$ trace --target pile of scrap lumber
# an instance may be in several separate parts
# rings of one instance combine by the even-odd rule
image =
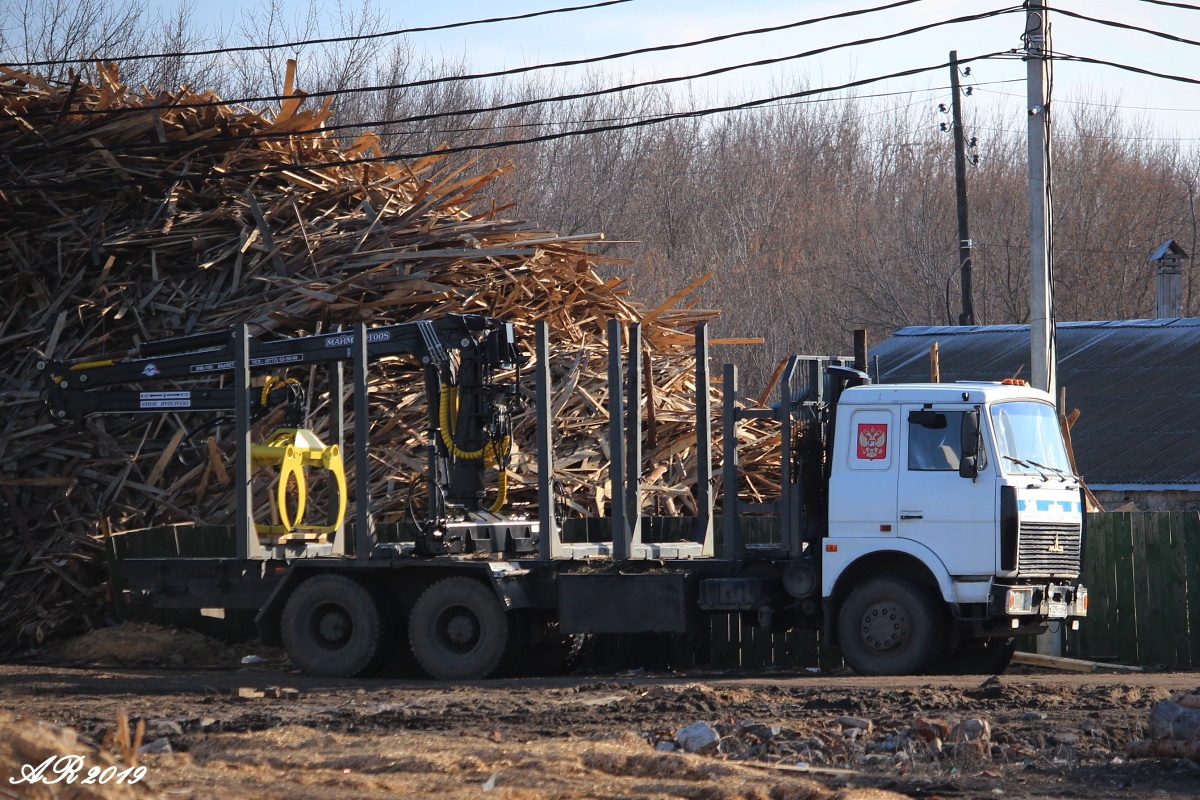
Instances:
[[[54,425],[44,413],[36,364],[41,358],[82,359],[123,351],[139,343],[249,323],[256,337],[312,334],[358,323],[377,325],[476,312],[513,321],[527,343],[539,319],[550,324],[557,432],[556,471],[573,510],[582,516],[606,513],[606,327],[607,320],[640,321],[652,395],[653,439],[645,449],[649,513],[689,514],[696,463],[691,348],[693,327],[715,316],[690,299],[701,278],[652,310],[631,303],[627,280],[600,278],[597,265],[627,262],[588,251],[602,235],[563,236],[503,217],[495,206],[479,200],[500,170],[479,173],[437,154],[408,164],[385,160],[373,132],[345,144],[324,127],[332,116],[329,105],[309,109],[289,76],[279,108],[256,110],[222,104],[215,95],[190,89],[153,94],[121,85],[115,66],[97,65],[97,81],[59,85],[0,66],[0,253],[4,266],[0,321],[3,428],[0,432],[0,506],[8,522],[0,527],[0,651],[28,647],[46,636],[97,624],[104,608],[103,537],[112,531],[191,521],[229,525],[233,508],[229,482],[230,425],[212,428],[199,415],[93,416],[82,430]],[[426,411],[419,372],[402,364],[372,373],[372,488],[379,521],[404,519],[411,480],[423,467]],[[779,435],[755,422],[738,434],[744,445],[742,491],[760,500],[778,490],[777,472],[771,466]],[[531,410],[517,422],[509,495],[514,505],[529,504],[536,481]],[[319,385],[310,400],[318,433],[325,418]]]
[[[1200,759],[1200,694],[1182,693],[1157,703],[1151,713],[1149,721],[1149,738],[1130,743],[1130,754],[1135,757],[1162,757]]]

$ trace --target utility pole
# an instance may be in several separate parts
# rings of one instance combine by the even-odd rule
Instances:
[[[972,270],[971,254],[972,248],[968,227],[968,206],[966,181],[965,145],[961,109],[961,95],[957,51],[950,51],[950,60],[952,99],[952,118],[955,160],[955,177],[960,268],[960,283],[962,303],[959,325],[975,325],[973,301]]]
[[[1029,234],[1030,238],[1030,281],[1031,385],[1046,391],[1058,402],[1055,372],[1056,358],[1052,309],[1052,291],[1050,267],[1051,221],[1049,215],[1049,155],[1050,117],[1048,92],[1048,0],[1027,3],[1025,39],[1027,73]],[[1061,627],[1057,632],[1049,630],[1037,637],[1037,649],[1040,654],[1062,656],[1063,639]]]
[[[1054,340],[1050,270],[1051,221],[1049,217],[1049,173],[1048,146],[1050,130],[1050,102],[1047,93],[1049,61],[1048,56],[1048,22],[1049,0],[1040,0],[1035,4],[1027,4],[1025,39],[1027,71],[1029,229],[1030,239],[1030,281],[1031,385],[1056,395],[1056,356]]]

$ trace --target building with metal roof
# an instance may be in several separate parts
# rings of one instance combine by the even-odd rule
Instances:
[[[1057,323],[1057,384],[1066,394],[1066,410],[1078,408],[1081,414],[1071,431],[1078,470],[1107,510],[1131,502],[1143,510],[1200,509],[1200,318]],[[931,377],[930,346],[938,343],[940,381],[1029,378],[1030,330],[1028,325],[902,328],[870,351],[872,378],[884,382],[928,382]]]

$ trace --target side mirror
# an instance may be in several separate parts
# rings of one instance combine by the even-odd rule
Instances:
[[[974,480],[978,475],[978,465],[976,456],[964,456],[960,459],[958,473],[960,477]]]
[[[978,409],[971,409],[963,413],[960,435],[960,444],[961,456],[959,466],[959,476],[974,480],[978,475],[978,456],[981,442],[980,413]]]
[[[960,436],[960,448],[962,456],[977,456],[980,442],[980,418],[978,409],[971,409],[963,413]]]

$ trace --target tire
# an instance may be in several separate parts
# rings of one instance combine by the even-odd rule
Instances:
[[[1016,642],[1014,638],[989,638],[965,642],[939,666],[938,672],[951,675],[983,675],[990,676],[1003,674],[1011,662],[1015,653]]]
[[[433,679],[449,681],[481,679],[493,674],[501,667],[509,647],[510,634],[508,617],[491,587],[480,581],[465,577],[449,577],[432,584],[418,597],[410,615],[408,627],[410,644],[414,656],[424,671]]]
[[[294,664],[306,673],[317,676],[342,678],[363,676],[378,668],[391,654],[394,641],[388,623],[388,610],[382,592],[351,576],[335,574],[323,574],[308,579],[292,592],[284,608],[281,623],[281,634],[285,649]]]
[[[928,592],[909,581],[898,577],[886,576],[871,579],[851,592],[841,607],[838,618],[839,641],[845,660],[860,675],[908,675],[920,673],[929,665],[940,649],[943,620],[941,607]]]
[[[556,620],[543,618],[531,621],[531,629],[522,673],[533,676],[542,676],[565,675],[577,668],[585,656],[593,640],[589,634],[570,634],[562,632]]]

